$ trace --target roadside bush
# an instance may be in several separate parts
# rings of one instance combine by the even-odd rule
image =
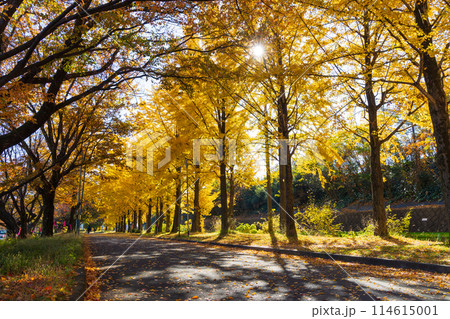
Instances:
[[[258,233],[258,230],[256,224],[251,224],[241,223],[236,227],[236,231],[243,233],[249,233],[254,234]]]
[[[335,209],[330,205],[332,204],[327,204],[320,206],[313,204],[311,204],[306,207],[304,211],[296,213],[295,217],[300,223],[304,229],[313,234],[328,235],[334,235],[338,233],[340,229],[341,224],[335,224],[334,220],[336,217],[336,213]]]
[[[236,230],[237,221],[236,218],[229,218],[229,226],[230,230]]]
[[[269,233],[269,224],[268,219],[264,218],[263,221],[264,222],[257,222],[256,225],[257,229],[261,232],[264,233]],[[280,222],[280,218],[279,214],[275,214],[275,209],[273,209],[273,226],[274,232],[277,232],[279,230]]]
[[[235,230],[242,233],[249,233],[254,234],[259,233],[265,233],[265,234],[269,233],[269,222],[267,218],[263,218],[261,222],[256,222],[252,224],[241,223],[237,226]],[[273,218],[273,228],[276,233],[279,229],[280,221],[280,217],[277,213],[276,215],[274,209]]]
[[[208,229],[209,230],[213,232],[220,232],[221,230],[221,216],[211,216],[211,217]],[[235,218],[229,218],[229,230],[232,231],[236,229],[236,225],[237,223]]]
[[[388,214],[387,219],[387,225],[389,234],[394,234],[398,235],[407,233],[409,229],[411,218],[411,211],[410,211],[402,218],[398,218],[394,215],[392,214]]]
[[[406,214],[403,218],[399,218],[394,214],[392,214],[389,205],[386,209],[387,213],[387,226],[389,235],[401,235],[407,233],[409,229],[411,218],[411,211]],[[365,228],[360,234],[373,235],[375,228],[373,221],[374,220],[370,220]]]
[[[220,216],[212,216],[211,219],[210,229],[214,232],[216,232],[220,231],[221,227],[221,221]]]

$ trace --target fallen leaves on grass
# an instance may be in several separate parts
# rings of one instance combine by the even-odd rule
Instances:
[[[20,274],[1,277],[0,286],[0,300],[18,301],[21,300],[38,300],[42,301],[47,300],[67,300],[70,293],[70,287],[66,277],[68,276],[66,269],[58,269],[50,276],[46,276],[38,275],[31,277],[26,274]]]
[[[0,300],[68,300],[70,296],[76,272],[74,271],[79,255],[81,258],[81,241],[76,236],[65,234],[64,235],[47,238],[30,238],[3,242],[0,246]]]
[[[188,238],[201,242],[212,242],[253,246],[261,246],[303,250],[318,252],[323,252],[359,256],[385,258],[450,265],[450,247],[446,246],[439,242],[426,241],[400,236],[395,236],[384,238],[369,235],[350,237],[312,236],[307,236],[299,234],[297,242],[291,242],[283,235],[275,234],[276,243],[273,242],[273,238],[268,234],[247,234],[236,232],[219,238],[218,233],[204,233],[192,235]],[[177,235],[169,234],[165,234],[157,236],[160,238],[172,239],[177,237]]]

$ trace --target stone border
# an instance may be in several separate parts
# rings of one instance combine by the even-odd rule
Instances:
[[[172,241],[185,242],[216,246],[244,249],[245,250],[251,250],[264,251],[282,254],[300,256],[319,258],[331,260],[364,264],[405,269],[413,269],[437,273],[450,274],[450,266],[444,265],[433,264],[391,259],[358,256],[354,256],[337,254],[330,253],[330,254],[318,252],[273,248],[265,246],[253,246],[232,244],[208,242],[184,239],[177,238],[171,239],[167,238],[147,237],[156,239]]]

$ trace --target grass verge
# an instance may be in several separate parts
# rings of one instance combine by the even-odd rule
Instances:
[[[67,300],[70,296],[76,273],[75,268],[78,264],[82,255],[82,247],[81,238],[74,235],[65,234],[47,238],[11,239],[0,243],[0,300]]]
[[[437,241],[449,244],[449,235],[448,233],[440,232],[411,232],[413,233],[409,233],[405,236],[412,238],[422,240]]]

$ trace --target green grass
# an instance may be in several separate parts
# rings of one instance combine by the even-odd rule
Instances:
[[[67,300],[71,294],[76,272],[74,270],[83,254],[82,242],[81,237],[65,234],[47,238],[9,239],[10,240],[0,242],[0,300]]]
[[[60,235],[49,238],[31,238],[23,240],[17,239],[11,239],[6,241],[0,242],[0,275],[21,274],[31,272],[43,275],[49,275],[55,267],[59,267],[70,268],[82,254],[81,239],[71,235]]]
[[[414,232],[406,234],[406,237],[422,240],[438,241],[449,244],[449,234],[444,232]]]

